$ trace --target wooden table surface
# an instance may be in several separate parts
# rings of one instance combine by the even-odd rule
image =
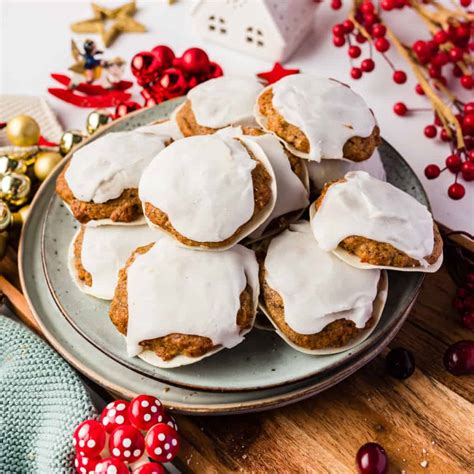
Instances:
[[[474,471],[474,377],[454,377],[446,371],[442,362],[443,353],[449,345],[461,339],[472,339],[472,333],[460,325],[458,316],[450,306],[456,288],[444,267],[436,274],[427,276],[420,295],[407,321],[391,345],[404,347],[412,351],[416,360],[416,372],[404,382],[392,378],[384,372],[384,356],[380,356],[357,373],[333,388],[308,400],[286,407],[262,413],[223,417],[199,417],[177,416],[183,444],[178,463],[184,471],[203,473],[223,472],[340,473],[355,472],[354,459],[358,448],[366,442],[375,441],[384,446],[390,459],[390,473],[466,473]],[[6,276],[13,286],[0,277],[0,288],[12,302],[22,317],[28,319],[28,309],[22,303],[21,295],[15,288],[18,284],[14,254],[12,250],[0,264],[0,273]]]

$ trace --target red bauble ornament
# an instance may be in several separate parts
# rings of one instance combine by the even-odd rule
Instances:
[[[219,64],[218,64],[214,62],[209,62],[209,64],[207,76],[210,80],[211,79],[223,76],[223,71]]]
[[[440,169],[438,165],[434,164],[429,164],[425,169],[425,174],[426,178],[431,180],[437,178],[440,174]]]
[[[371,72],[375,69],[375,65],[374,61],[370,58],[367,58],[361,62],[361,66],[360,66],[363,72]]]
[[[356,467],[359,474],[386,474],[388,471],[388,466],[389,464],[387,455],[383,447],[376,443],[367,443],[358,450],[356,457]]]
[[[351,72],[351,77],[356,80],[361,78],[362,76],[362,71],[360,68],[356,67],[352,67]]]
[[[135,55],[132,59],[131,64],[131,69],[133,74],[137,79],[138,84],[143,86],[152,82],[156,79],[159,73],[160,66],[154,54],[150,52],[140,52]]]
[[[398,71],[394,71],[393,75],[393,79],[395,83],[400,84],[402,84],[406,82],[407,78],[407,76],[405,72],[400,70],[396,70]]]
[[[129,423],[128,414],[128,410],[129,402],[122,400],[115,400],[107,405],[102,412],[100,419],[100,421],[105,428],[108,433],[110,433],[118,427]]]
[[[128,412],[131,423],[137,428],[141,430],[148,430],[154,425],[162,422],[165,412],[164,408],[159,399],[153,396],[147,395],[140,395],[131,400]]]
[[[125,116],[130,113],[135,111],[141,109],[141,105],[139,103],[132,101],[125,101],[127,102],[122,102],[117,105],[115,111],[115,118],[120,118]]]
[[[264,72],[256,74],[258,77],[264,80],[269,84],[273,84],[282,78],[290,75],[299,73],[301,71],[298,69],[285,69],[281,64],[277,62],[274,65],[271,71]]]
[[[447,157],[445,162],[447,167],[451,172],[456,173],[460,170],[462,162],[460,156],[456,154],[453,154]]]
[[[99,456],[105,446],[106,438],[106,432],[104,426],[97,421],[90,419],[92,420],[87,420],[81,423],[76,429],[73,436],[73,444],[76,450],[81,456],[92,457]]]
[[[159,45],[152,48],[151,52],[155,57],[158,63],[160,69],[165,69],[171,67],[173,64],[173,60],[175,59],[175,55],[172,49],[165,45]]]
[[[424,135],[428,138],[433,138],[436,136],[437,132],[436,127],[433,125],[429,125],[424,128]]]
[[[147,433],[145,439],[145,445],[147,453],[151,458],[160,462],[168,462],[172,461],[179,451],[180,445],[179,435],[175,429],[163,423],[158,423],[151,428]]]
[[[405,116],[408,110],[408,109],[404,103],[402,102],[398,102],[394,105],[393,109],[395,113],[396,114],[400,116]]]
[[[359,46],[355,45],[349,47],[348,52],[349,57],[353,59],[358,58],[361,54],[361,50]]]
[[[455,200],[459,200],[463,198],[465,194],[465,190],[464,186],[459,183],[454,183],[448,187],[448,194],[451,199]]]
[[[463,162],[460,169],[462,174],[463,179],[466,181],[473,181],[474,179],[474,163],[470,161],[467,161]]]
[[[126,462],[134,462],[140,458],[144,454],[145,448],[145,444],[144,437],[140,430],[134,426],[130,425],[126,425],[115,429],[110,435],[109,442],[108,444],[111,455]]]
[[[158,103],[153,97],[149,97],[151,98],[146,99],[144,103],[144,107],[147,108],[154,107]]]
[[[174,68],[169,68],[164,71],[159,80],[159,84],[162,88],[168,98],[177,97],[183,95],[187,92],[188,88],[188,84],[185,78],[183,73],[180,69]]]
[[[209,58],[206,52],[199,48],[190,48],[184,52],[175,65],[180,68],[187,73],[192,74],[197,74],[206,72],[209,66]]]
[[[382,38],[377,38],[374,43],[375,49],[380,52],[382,53],[388,51],[390,47],[390,43],[388,41],[385,37],[380,37]]]

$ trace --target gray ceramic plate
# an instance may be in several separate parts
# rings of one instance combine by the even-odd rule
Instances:
[[[391,274],[388,303],[380,324],[370,338],[355,349],[344,353],[321,357],[309,356],[295,351],[282,342],[275,334],[254,330],[243,344],[230,351],[224,351],[195,365],[171,370],[164,370],[150,366],[139,359],[129,359],[125,354],[123,341],[106,316],[108,304],[80,293],[72,282],[67,271],[67,249],[76,225],[67,211],[54,195],[54,181],[60,169],[43,186],[35,201],[49,206],[42,227],[42,259],[50,290],[60,311],[83,336],[98,349],[137,374],[174,384],[203,390],[232,391],[258,390],[287,385],[311,378],[317,374],[326,374],[350,362],[355,364],[368,349],[381,343],[398,325],[409,304],[413,301],[423,277],[419,274]],[[426,197],[418,180],[403,159],[388,145],[384,144],[381,150],[389,181],[426,203]],[[126,130],[166,117],[179,102],[178,100],[129,116],[113,124],[102,132]]]

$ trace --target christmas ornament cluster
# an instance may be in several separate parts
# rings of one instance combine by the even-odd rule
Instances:
[[[463,198],[466,192],[465,187],[459,180],[467,182],[474,180],[474,103],[463,101],[452,91],[457,82],[466,92],[474,88],[472,69],[474,44],[473,40],[474,14],[460,7],[469,8],[472,0],[461,0],[458,7],[449,8],[439,3],[430,1],[418,2],[407,0],[383,0],[378,4],[370,0],[354,0],[347,19],[333,26],[333,44],[339,48],[347,46],[347,53],[352,62],[358,60],[359,64],[351,65],[350,76],[356,80],[375,70],[374,50],[393,70],[392,79],[396,84],[404,84],[407,80],[407,73],[396,67],[386,53],[393,47],[411,69],[418,81],[415,89],[417,94],[424,96],[430,101],[431,108],[413,108],[400,101],[393,105],[394,114],[402,117],[416,113],[433,112],[433,122],[424,127],[423,134],[430,139],[438,138],[449,145],[450,149],[443,168],[434,163],[427,166],[425,172],[426,179],[435,179],[444,171],[454,174],[454,181],[448,188],[448,196],[456,201]],[[425,31],[424,36],[410,45],[404,44],[386,24],[381,14],[411,8],[420,18],[420,31]],[[342,6],[341,0],[332,0],[331,7],[337,10]],[[363,49],[367,51],[367,57],[364,57]]]
[[[129,402],[124,400],[116,400],[108,404],[102,412],[99,421],[92,419],[87,420],[78,425],[73,436],[73,442],[76,452],[74,464],[77,474],[108,474],[112,472],[116,474],[164,474],[166,471],[161,463],[171,462],[179,452],[180,442],[176,421],[166,411],[159,399],[150,395],[139,395]]]

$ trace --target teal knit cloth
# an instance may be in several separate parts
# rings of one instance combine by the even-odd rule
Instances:
[[[0,314],[0,474],[52,474],[75,473],[73,466],[74,454],[72,438],[75,427],[83,420],[96,416],[96,411],[86,390],[78,376],[70,366],[48,345],[24,326]]]

